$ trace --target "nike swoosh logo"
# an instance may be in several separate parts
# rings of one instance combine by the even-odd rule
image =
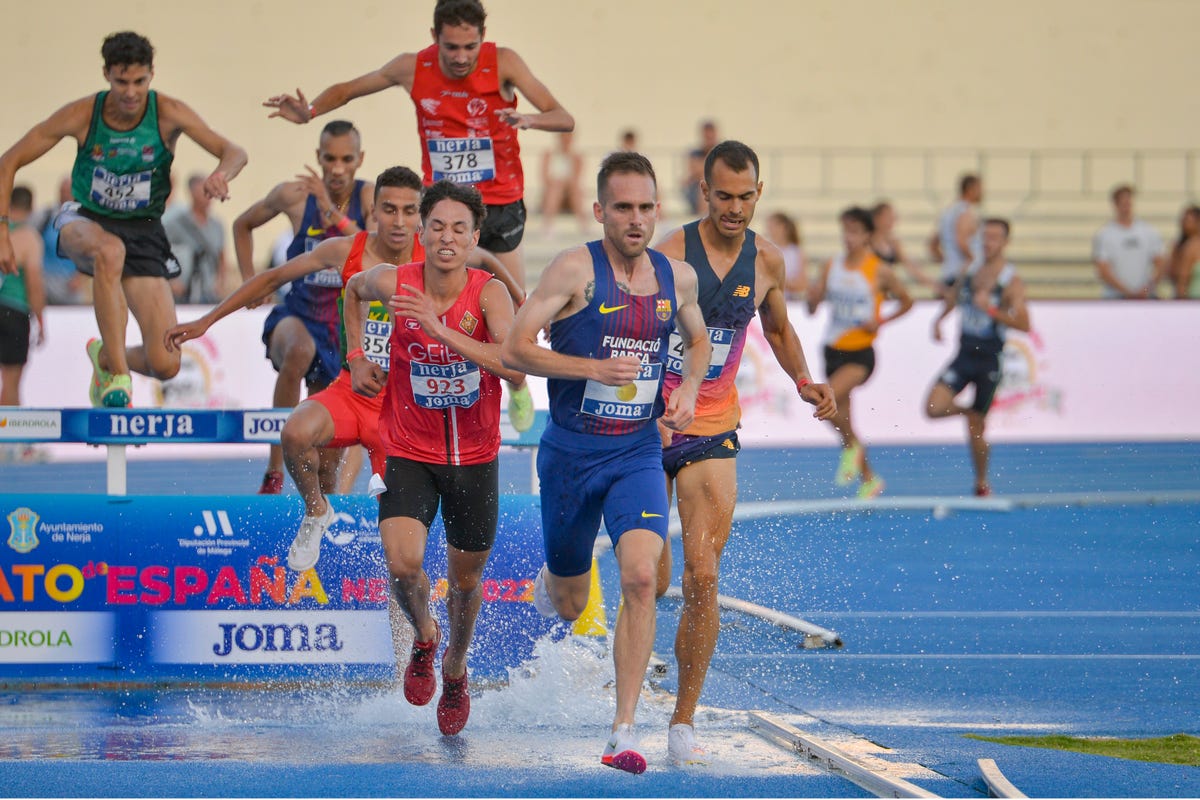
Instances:
[[[311,237],[321,236],[325,233],[325,229],[323,228],[309,226],[307,231],[307,235]]]
[[[660,518],[664,516],[661,514],[653,513],[642,511],[640,516],[643,518]]]
[[[628,307],[628,304],[611,307],[607,306],[602,302],[598,310],[600,314],[604,315],[612,313]]]

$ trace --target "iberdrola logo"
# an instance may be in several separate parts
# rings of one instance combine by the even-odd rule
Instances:
[[[29,508],[23,507],[15,510],[7,516],[11,529],[8,546],[20,554],[28,553],[37,547],[39,543],[36,533],[36,528],[41,517]]]

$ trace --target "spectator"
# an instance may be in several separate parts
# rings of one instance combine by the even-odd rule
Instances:
[[[945,288],[952,287],[961,273],[982,253],[978,207],[983,197],[983,186],[981,178],[974,174],[965,174],[960,179],[958,200],[941,213],[937,226],[928,243],[932,260],[941,263],[941,282]]]
[[[205,175],[197,173],[189,177],[187,184],[191,199],[191,206],[175,205],[163,215],[163,222],[172,250],[181,268],[181,274],[170,282],[177,303],[210,304],[218,302],[222,297],[222,283],[226,272],[224,223],[218,218],[209,214],[211,199],[204,192]]]
[[[624,129],[621,134],[618,150],[626,152],[638,152],[637,132],[633,129]]]
[[[587,232],[589,217],[584,207],[582,184],[583,158],[573,147],[573,131],[557,133],[557,146],[543,154],[541,173],[543,189],[542,215],[544,229],[547,234],[551,233],[555,218],[563,212],[570,212],[578,220],[581,231]]]
[[[944,288],[927,275],[906,255],[894,229],[897,218],[894,208],[889,202],[881,201],[872,208],[871,212],[875,227],[871,240],[871,248],[878,257],[894,268],[898,263],[911,280],[934,291],[936,295],[941,296]]]
[[[702,216],[707,215],[707,204],[700,187],[700,182],[703,178],[705,160],[709,152],[720,140],[716,124],[713,120],[702,120],[700,127],[700,141],[697,146],[688,151],[686,163],[685,176],[682,189],[691,214]]]
[[[20,385],[31,342],[31,318],[37,323],[35,344],[42,345],[45,337],[43,314],[45,299],[42,265],[42,241],[36,230],[29,224],[33,203],[32,191],[27,187],[18,185],[12,189],[8,218],[3,224],[8,230],[17,269],[16,274],[0,274],[0,406],[20,406]],[[0,448],[0,456],[22,460],[36,460],[41,453],[31,446],[18,445],[11,448]]]
[[[802,248],[802,241],[797,223],[794,218],[783,212],[774,212],[766,220],[766,238],[778,247],[782,254],[785,268],[784,294],[787,299],[799,300],[804,299],[807,287],[805,255]]]
[[[1170,268],[1170,276],[1175,288],[1175,298],[1180,299],[1200,299],[1200,272],[1197,268],[1200,257],[1200,205],[1189,205],[1183,210],[1180,221],[1180,235],[1173,249]]]
[[[62,205],[72,201],[70,176],[65,176],[60,181],[58,199],[57,203],[46,208],[39,214],[35,224],[42,238],[44,251],[43,270],[45,281],[47,303],[51,305],[72,305],[90,302],[83,274],[77,271],[72,261],[59,255],[57,249],[59,233],[52,223]]]
[[[1145,299],[1154,295],[1157,284],[1166,274],[1167,262],[1163,240],[1155,229],[1143,221],[1135,219],[1133,212],[1133,186],[1121,184],[1112,191],[1111,198],[1114,208],[1114,219],[1101,228],[1093,239],[1093,261],[1102,284],[1104,299]]]

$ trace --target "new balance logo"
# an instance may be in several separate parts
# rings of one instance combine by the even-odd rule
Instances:
[[[746,285],[738,285],[733,292],[734,297],[744,298],[749,296],[750,292],[750,287]]]
[[[605,315],[615,312],[628,307],[628,304],[625,304],[611,307],[602,302],[598,309],[600,314]]]
[[[203,510],[202,515],[204,522],[204,526],[198,525],[194,526],[193,533],[197,538],[206,535],[214,537],[218,535],[218,524],[220,535],[227,537],[233,537],[233,530],[227,512],[223,510],[215,511]]]

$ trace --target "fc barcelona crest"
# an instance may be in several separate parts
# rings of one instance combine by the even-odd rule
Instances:
[[[670,319],[672,313],[671,300],[668,298],[661,298],[656,301],[656,315],[659,320],[664,322]]]
[[[10,548],[21,554],[29,553],[38,546],[39,542],[36,533],[36,527],[41,517],[29,508],[23,507],[15,510],[7,516],[11,528],[11,532],[7,542]]]

